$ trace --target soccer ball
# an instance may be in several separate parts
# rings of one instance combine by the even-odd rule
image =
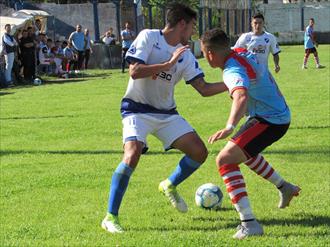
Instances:
[[[33,80],[33,84],[37,86],[41,85],[42,84],[42,80],[40,78],[36,78]]]
[[[216,210],[220,209],[223,197],[223,195],[219,187],[218,186],[211,183],[207,183],[200,186],[197,190],[195,196],[195,201],[197,206],[202,208],[205,209],[209,209]]]

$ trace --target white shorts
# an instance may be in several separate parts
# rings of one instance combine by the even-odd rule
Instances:
[[[179,115],[172,115],[166,118],[162,118],[161,115],[158,119],[155,115],[157,114],[150,115],[146,114],[133,114],[126,117],[122,120],[123,126],[123,144],[129,141],[136,140],[145,143],[145,147],[147,150],[147,135],[151,134],[158,138],[163,144],[165,150],[170,150],[173,142],[185,134],[190,132],[194,132],[194,129],[190,125],[184,118]]]

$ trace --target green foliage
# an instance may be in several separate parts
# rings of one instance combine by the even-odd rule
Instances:
[[[231,205],[222,180],[215,167],[215,157],[227,141],[220,141],[212,145],[208,144],[209,156],[204,165],[178,188],[188,204],[190,211],[186,214],[177,213],[157,191],[158,183],[168,176],[182,156],[178,151],[163,152],[161,143],[154,137],[147,138],[151,152],[142,156],[139,164],[132,177],[120,211],[120,220],[126,231],[123,235],[110,235],[100,228],[100,224],[106,213],[109,183],[113,172],[122,158],[122,130],[119,106],[127,85],[128,74],[122,74],[120,70],[90,70],[87,77],[65,82],[49,82],[40,86],[28,86],[0,91],[1,106],[0,111],[0,139],[1,143],[0,184],[0,246],[84,246],[88,247],[111,246],[263,246],[330,246],[329,151],[330,130],[329,115],[329,59],[330,45],[320,45],[318,50],[322,64],[327,65],[326,69],[318,70],[314,68],[314,60],[310,57],[308,70],[300,70],[304,52],[303,46],[283,46],[280,56],[281,71],[274,75],[292,111],[292,123],[287,135],[264,152],[264,156],[284,178],[301,186],[302,192],[286,210],[277,209],[278,196],[276,188],[242,166],[242,171],[245,177],[250,200],[255,214],[264,226],[265,235],[240,241],[233,240],[232,236],[239,221],[237,214]],[[225,126],[231,102],[228,94],[202,98],[192,87],[182,82],[177,85],[176,94],[178,110],[196,130],[204,141],[217,130]],[[215,212],[198,209],[194,203],[194,194],[199,185],[208,182],[218,184],[224,193],[223,210]],[[221,74],[218,69],[211,69],[203,58],[200,62],[208,81],[221,81]],[[274,64],[270,59],[270,69]]]
[[[149,0],[149,4],[153,5],[158,7],[165,6],[165,7],[173,3],[180,3],[185,4],[194,8],[198,8],[199,4],[199,0]]]

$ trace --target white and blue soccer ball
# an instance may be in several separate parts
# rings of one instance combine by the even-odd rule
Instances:
[[[40,78],[36,78],[33,80],[33,84],[36,86],[38,86],[42,84],[42,80]]]
[[[222,203],[223,195],[219,187],[218,186],[211,183],[207,183],[202,185],[197,189],[195,196],[195,201],[197,206],[204,209],[209,209],[216,210],[220,209]]]

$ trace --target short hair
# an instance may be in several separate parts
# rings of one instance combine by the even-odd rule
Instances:
[[[49,38],[48,37],[47,42],[52,42],[52,40],[53,39]]]
[[[253,17],[253,19],[258,18],[262,19],[264,22],[264,18],[263,14],[259,13],[256,13]]]
[[[6,24],[5,26],[5,30],[8,26],[11,27],[11,25],[10,24]]]
[[[68,42],[64,40],[62,43],[63,45],[67,45],[68,43]]]
[[[30,26],[26,28],[28,29],[26,30],[31,30],[33,28]]]
[[[311,19],[314,23],[315,22],[314,18],[310,18],[310,21]]]
[[[193,19],[197,20],[197,15],[196,11],[195,11],[188,6],[178,3],[177,3],[170,5],[170,7],[168,9],[166,19],[167,24],[169,27],[173,27],[182,20],[185,20],[186,23],[190,22]]]
[[[201,41],[205,47],[209,50],[216,51],[225,49],[230,47],[230,40],[226,33],[222,30],[219,28],[216,28],[209,30],[204,33],[201,38]]]

